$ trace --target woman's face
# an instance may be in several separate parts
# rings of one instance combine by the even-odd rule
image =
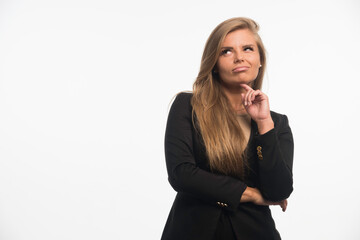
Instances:
[[[243,83],[248,84],[254,80],[255,80],[258,74],[260,66],[260,56],[258,48],[253,34],[250,30],[246,29],[240,29],[232,32],[227,35],[222,45],[221,53],[220,53],[215,70],[218,72],[222,85],[228,88],[239,87],[239,84]]]

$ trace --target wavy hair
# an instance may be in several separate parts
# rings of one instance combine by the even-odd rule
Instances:
[[[239,17],[226,20],[217,26],[210,35],[206,43],[202,57],[200,69],[197,77],[193,85],[193,92],[192,103],[194,124],[196,119],[196,126],[199,130],[202,136],[206,150],[206,152],[209,162],[210,169],[215,172],[243,179],[245,175],[246,159],[246,147],[247,143],[243,132],[236,118],[235,113],[226,96],[222,90],[219,77],[214,71],[218,59],[220,55],[222,44],[225,38],[229,33],[239,29],[249,29],[254,35],[260,55],[260,61],[262,65],[256,78],[252,83],[253,89],[261,89],[266,65],[266,58],[265,49],[258,33],[259,25],[252,19]]]

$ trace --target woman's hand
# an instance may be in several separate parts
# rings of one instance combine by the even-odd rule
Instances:
[[[288,204],[287,199],[278,202],[274,202],[265,200],[259,190],[256,188],[247,187],[242,196],[240,200],[240,202],[251,202],[257,205],[267,206],[274,205],[279,205],[282,209],[283,212],[285,212]]]
[[[271,117],[269,103],[267,95],[259,90],[254,90],[249,86],[245,84],[240,84],[241,87],[245,89],[246,92],[241,94],[243,104],[247,112],[253,120],[257,123],[260,134],[263,134],[270,130],[274,127],[274,124]]]

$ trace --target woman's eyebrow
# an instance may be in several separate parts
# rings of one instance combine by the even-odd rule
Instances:
[[[247,45],[243,45],[243,47],[254,47],[256,45],[252,44],[245,44]]]
[[[245,44],[240,47],[253,47],[256,45],[252,44]],[[233,47],[227,46],[223,46],[225,47],[221,47],[221,49],[233,49]]]

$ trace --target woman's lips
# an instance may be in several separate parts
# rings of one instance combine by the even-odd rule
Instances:
[[[249,69],[249,67],[245,66],[239,66],[241,67],[237,67],[233,69],[233,72],[238,73],[236,72],[241,72],[245,71]]]

